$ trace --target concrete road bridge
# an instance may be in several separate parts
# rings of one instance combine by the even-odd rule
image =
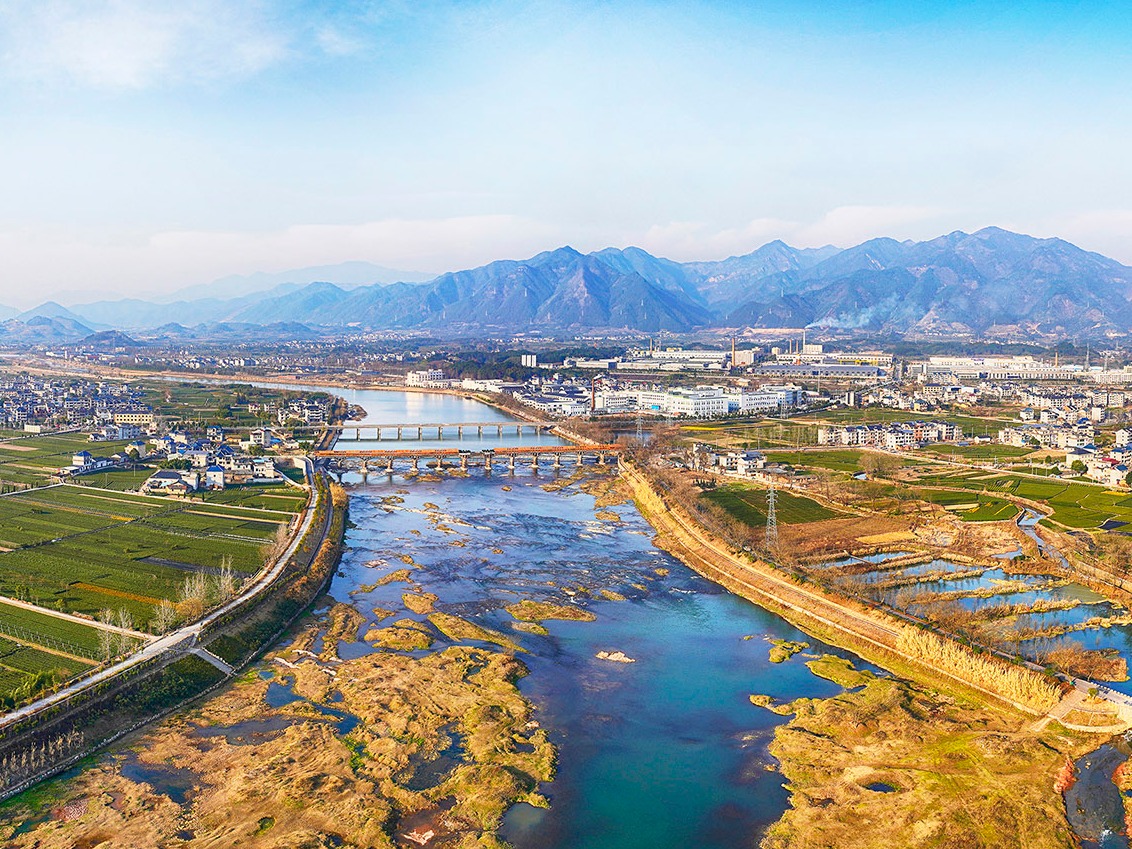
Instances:
[[[558,469],[567,464],[574,465],[592,464],[603,465],[618,458],[623,448],[618,444],[592,444],[590,445],[510,447],[463,449],[453,448],[352,449],[340,448],[312,452],[311,456],[336,471],[356,470],[366,475],[370,472],[395,473],[397,463],[410,465],[414,471],[420,471],[422,463],[427,467],[467,469],[471,466],[482,467],[489,474],[495,465],[502,465],[509,471],[514,471],[519,463],[536,469],[546,460],[551,468]]]
[[[492,421],[494,422],[427,423],[357,424],[336,425],[327,427],[340,441],[360,441],[381,440],[383,432],[388,435],[384,438],[391,440],[388,434],[395,432],[397,440],[416,438],[420,440],[431,438],[434,432],[436,439],[441,440],[454,432],[457,439],[462,438],[466,432],[481,437],[486,433],[501,436],[513,434],[519,436],[532,433],[538,435],[555,427],[558,423],[546,421]]]

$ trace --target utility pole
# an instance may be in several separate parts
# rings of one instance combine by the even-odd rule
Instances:
[[[776,514],[776,491],[772,482],[767,490],[767,510],[766,519],[765,542],[766,548],[769,553],[773,553],[777,550],[778,542],[778,534]]]

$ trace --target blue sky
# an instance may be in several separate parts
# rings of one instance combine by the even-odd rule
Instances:
[[[1132,165],[1129,160],[1132,5],[1099,3],[693,2],[293,2],[0,0],[0,303],[27,304],[55,294],[73,301],[109,295],[158,293],[225,275],[363,259],[402,269],[437,272],[570,243],[584,250],[634,244],[677,259],[713,258],[746,252],[775,237],[800,246],[855,243],[873,236],[920,238],[993,224],[1042,236],[1059,235],[1132,264]]]

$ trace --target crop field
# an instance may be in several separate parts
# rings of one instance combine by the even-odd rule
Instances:
[[[38,544],[78,534],[87,533],[146,516],[168,507],[87,494],[75,488],[59,486],[46,489],[27,490],[0,498],[0,547],[9,549]]]
[[[124,448],[129,442],[107,442],[91,443],[84,433],[37,436],[0,442],[0,484],[13,484],[33,486],[43,485],[61,467],[70,464],[71,456],[77,451],[88,450],[97,455],[110,455]]]
[[[1097,528],[1111,520],[1132,524],[1132,500],[1127,493],[1109,491],[1097,486],[1057,480],[1035,480],[1008,474],[981,475],[977,474],[958,475],[936,474],[921,478],[924,484],[966,489],[989,494],[1002,493],[1046,503],[1052,510],[1051,520],[1069,527],[1084,529]]]
[[[945,443],[940,443],[926,446],[923,450],[943,458],[955,457],[964,460],[983,460],[1012,459],[1032,454],[1034,449],[994,443],[986,444],[961,445]]]
[[[135,469],[114,469],[102,471],[78,477],[75,482],[80,485],[119,491],[136,491],[153,474],[154,469],[150,467],[142,467]]]
[[[766,525],[767,490],[738,484],[721,487],[704,493],[702,497],[720,506],[737,519],[752,527]],[[781,524],[797,524],[820,521],[833,518],[840,518],[844,515],[807,498],[780,491],[776,493],[776,517]]]
[[[25,645],[0,637],[0,699],[30,683],[35,675],[43,673],[54,674],[60,680],[65,680],[89,668],[92,664],[59,654]]]
[[[50,675],[61,681],[68,679],[92,667],[94,662],[81,660],[63,653],[52,652],[6,639],[0,636],[0,704],[22,688],[28,688],[38,675]]]
[[[98,652],[98,630],[94,627],[0,602],[0,632],[6,639],[35,642],[49,648],[58,648],[82,657],[96,657]]]
[[[263,563],[264,549],[290,521],[302,502],[302,494],[288,488],[287,497],[268,500],[273,509],[135,495],[89,487],[60,486],[17,493],[0,498],[0,538],[9,550],[0,552],[0,596],[20,598],[50,609],[94,617],[102,609],[126,610],[143,630],[160,599],[175,600],[187,576],[196,571],[215,575],[225,563],[237,573],[255,573]],[[0,611],[0,626],[8,616],[7,608]],[[260,491],[257,497],[266,500],[270,497]]]
[[[853,474],[861,471],[860,459],[865,452],[857,449],[839,449],[796,451],[771,451],[766,454],[768,462],[781,463],[796,467],[806,467],[821,468]]]
[[[249,485],[240,487],[232,487],[205,494],[205,501],[210,503],[259,508],[274,511],[298,512],[305,503],[306,496],[303,491],[284,485]]]

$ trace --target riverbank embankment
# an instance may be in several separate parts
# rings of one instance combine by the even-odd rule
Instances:
[[[307,464],[312,498],[289,545],[241,593],[204,617],[156,640],[129,659],[0,718],[0,799],[8,798],[59,772],[135,730],[162,717],[211,692],[229,680],[281,636],[310,605],[330,580],[342,549],[347,503],[345,492]]]
[[[832,597],[761,560],[715,539],[678,505],[664,498],[641,471],[627,462],[622,466],[640,512],[658,532],[658,543],[700,573],[744,597],[775,612],[816,637],[851,650],[893,672],[984,701],[989,699],[1001,706],[1032,716],[1044,716],[1060,701],[1060,690],[1040,673],[977,653],[852,600]]]

